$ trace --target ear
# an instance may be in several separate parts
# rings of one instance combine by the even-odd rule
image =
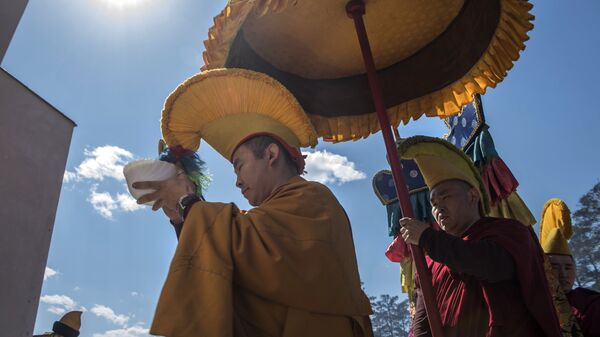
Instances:
[[[479,192],[476,188],[472,187],[468,190],[469,202],[472,204],[470,205],[474,205],[478,206],[481,197]]]
[[[280,156],[280,148],[274,143],[272,143],[268,145],[269,146],[265,149],[266,153],[266,156],[268,160],[269,166],[274,166],[275,163]]]

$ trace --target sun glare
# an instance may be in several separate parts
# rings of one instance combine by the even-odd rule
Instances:
[[[111,7],[119,9],[123,9],[137,6],[144,2],[146,0],[103,0],[105,3]]]

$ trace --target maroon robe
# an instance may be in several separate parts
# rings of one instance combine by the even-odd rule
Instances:
[[[600,293],[590,289],[581,288],[577,288],[567,293],[567,297],[572,309],[573,316],[575,317],[585,337],[600,337]]]
[[[444,232],[427,229],[421,237],[419,244],[428,253],[428,264],[431,270],[437,302],[444,328],[444,337],[460,336],[465,337],[535,336],[562,337],[543,267],[543,253],[537,239],[529,228],[514,220],[491,218],[482,218],[469,228],[462,238],[452,236]],[[422,299],[418,298],[413,330],[413,336],[429,336],[428,322],[422,304]]]

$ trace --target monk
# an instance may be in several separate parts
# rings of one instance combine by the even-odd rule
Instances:
[[[59,321],[55,321],[52,328],[52,332],[47,332],[40,335],[35,335],[32,337],[78,337],[80,334],[81,323],[81,319],[82,311],[70,311],[63,315]]]
[[[528,336],[562,336],[543,269],[543,253],[531,230],[515,220],[484,217],[488,205],[483,198],[486,194],[477,171],[465,156],[450,144],[444,141],[427,137],[414,137],[401,145],[402,158],[416,160],[431,193],[432,214],[442,230],[436,231],[426,223],[410,218],[402,218],[400,232],[406,242],[422,247],[428,255],[427,259],[432,275],[436,300],[440,313],[445,337]],[[431,336],[427,317],[422,296],[417,289],[416,313],[412,325],[412,336]]]
[[[577,323],[571,330],[578,331],[586,337],[600,336],[600,293],[594,290],[580,287],[573,289],[576,278],[576,264],[569,246],[568,241],[572,234],[572,228],[570,211],[565,203],[559,199],[554,198],[547,201],[543,208],[540,229],[540,243],[551,264],[554,275],[566,296],[571,308],[571,312]]]
[[[253,208],[246,212],[240,210],[232,203],[204,202],[194,194],[195,186],[183,175],[162,182],[137,182],[136,187],[157,190],[139,199],[139,204],[155,200],[154,209],[163,208],[175,225],[182,221],[178,244],[167,279],[160,297],[150,332],[157,335],[172,337],[221,336],[283,336],[287,337],[322,336],[373,336],[368,315],[371,311],[369,300],[361,289],[350,224],[343,208],[329,189],[320,183],[307,181],[300,176],[304,169],[304,159],[298,147],[311,143],[302,141],[303,136],[314,132],[291,95],[281,86],[265,75],[241,70],[224,70],[199,74],[192,85],[171,95],[186,103],[186,95],[214,105],[212,109],[194,109],[200,113],[212,114],[216,111],[227,111],[211,123],[227,120],[214,134],[210,130],[215,124],[202,125],[209,117],[199,116],[197,121],[189,120],[198,130],[181,136],[198,135],[231,162],[237,178],[236,185]],[[171,127],[163,124],[163,135],[169,145],[186,142],[164,129]],[[175,120],[183,106],[175,102],[169,112],[168,120]],[[287,95],[279,102],[276,95]],[[219,109],[215,106],[227,105],[227,109]]]

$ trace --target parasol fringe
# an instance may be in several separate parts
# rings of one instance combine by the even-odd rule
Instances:
[[[423,116],[445,118],[460,112],[459,107],[471,103],[475,94],[484,94],[488,87],[494,87],[507,76],[507,72],[518,58],[521,51],[525,49],[525,43],[529,38],[527,34],[533,27],[534,16],[529,13],[534,6],[526,0],[502,0],[498,26],[487,50],[478,62],[460,79],[435,92],[403,103],[387,109],[388,116],[393,127],[398,127],[400,123],[407,124],[411,119],[416,120]],[[231,0],[227,6],[214,20],[214,25],[209,30],[209,38],[204,42],[206,50],[203,54],[204,63],[203,70],[223,67],[227,57],[227,52],[240,27],[251,11],[260,15],[266,15],[271,12],[283,10],[298,0]],[[308,113],[319,136],[330,142],[340,142],[365,138],[380,130],[375,112],[359,116],[347,116],[325,117]]]

